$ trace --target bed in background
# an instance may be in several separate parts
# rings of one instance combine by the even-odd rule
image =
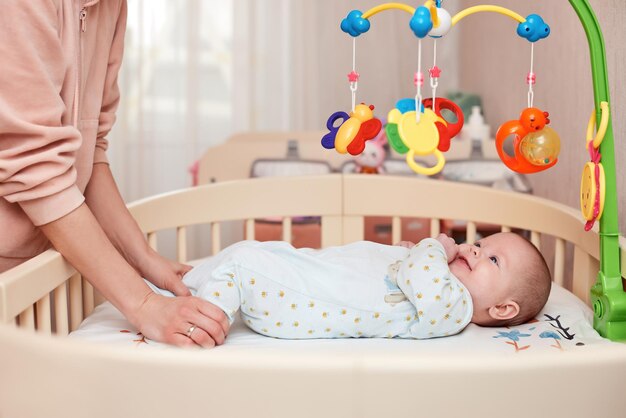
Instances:
[[[345,156],[335,152],[329,152],[320,145],[320,138],[324,135],[324,131],[276,131],[274,132],[251,132],[235,134],[222,144],[208,149],[200,158],[198,162],[198,184],[202,184],[247,178],[253,176],[251,170],[255,162],[261,160],[270,160],[275,161],[280,159],[323,162],[329,165],[332,171],[341,172],[350,159]],[[471,146],[468,140],[457,139],[454,146],[445,154],[448,161],[466,159],[470,156]],[[392,173],[415,175],[406,165],[393,164]],[[395,160],[403,160],[402,156],[394,153]]]
[[[319,145],[324,132],[310,131],[277,132],[246,132],[233,135],[220,145],[210,148],[202,155],[194,166],[196,175],[193,184],[200,185],[248,178],[329,174],[333,172],[356,173],[355,161],[353,157],[332,152]],[[529,194],[531,189],[524,176],[510,171],[490,153],[483,158],[471,160],[472,146],[470,138],[455,138],[455,146],[446,155],[448,163],[441,175],[432,178],[450,179],[475,183],[506,190],[515,190]],[[296,247],[320,247],[320,225],[318,217],[295,217],[292,223],[292,244]],[[391,227],[391,218],[383,216],[370,216],[365,219],[364,239],[392,244]],[[402,239],[416,241],[428,236],[430,232],[429,220],[415,217],[403,218],[401,235]],[[402,156],[391,150],[383,165],[387,174],[423,178],[430,178],[415,174],[408,166]],[[281,228],[279,219],[257,219],[255,230],[257,239],[264,241],[281,239]],[[225,227],[225,243],[231,243],[243,239],[243,225],[232,222]],[[451,233],[460,228],[443,219],[445,231]],[[434,164],[434,158],[425,157],[424,164]],[[207,245],[201,237],[196,239],[196,245]],[[479,232],[486,225],[478,224]],[[487,226],[487,230],[493,231],[493,226]]]

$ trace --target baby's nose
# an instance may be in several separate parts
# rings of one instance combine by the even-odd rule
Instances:
[[[472,244],[462,243],[463,244],[459,244],[459,249],[460,253],[470,257],[472,256],[476,256],[480,255],[480,249]]]

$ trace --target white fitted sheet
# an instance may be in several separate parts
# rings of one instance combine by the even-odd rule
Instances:
[[[528,353],[552,352],[556,355],[567,351],[586,350],[589,346],[615,344],[603,338],[592,328],[593,313],[587,306],[570,292],[554,283],[548,302],[540,314],[536,317],[536,321],[510,328],[484,328],[471,324],[461,333],[455,336],[425,340],[393,339],[328,339],[306,340],[282,340],[260,335],[247,328],[239,318],[234,322],[225,344],[213,350],[223,350],[235,349],[239,351],[253,350],[290,349],[297,351],[328,353],[354,352],[383,351],[388,355],[412,353],[416,355],[432,353],[468,354],[473,353],[511,355],[524,355]],[[145,338],[131,325],[115,307],[107,302],[97,307],[93,312],[70,337],[106,344],[131,347],[140,350],[159,348],[168,348],[168,346]]]

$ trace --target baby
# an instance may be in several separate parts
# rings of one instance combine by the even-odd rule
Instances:
[[[549,270],[541,254],[529,241],[514,233],[499,233],[480,240],[474,244],[455,244],[454,240],[442,234],[435,239],[427,238],[416,244],[403,242],[393,246],[364,241],[320,250],[293,248],[289,243],[246,241],[233,245],[186,274],[184,281],[194,295],[206,299],[224,311],[232,323],[239,308],[246,324],[259,334],[286,339],[367,337],[431,338],[453,335],[460,332],[471,322],[483,326],[504,326],[521,324],[533,318],[546,303],[550,291],[551,281]],[[193,340],[196,327],[191,324],[189,335]]]

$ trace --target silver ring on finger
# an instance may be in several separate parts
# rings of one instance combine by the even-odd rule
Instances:
[[[189,328],[186,333],[186,336],[190,339],[193,332],[197,327],[196,325],[192,324]]]

